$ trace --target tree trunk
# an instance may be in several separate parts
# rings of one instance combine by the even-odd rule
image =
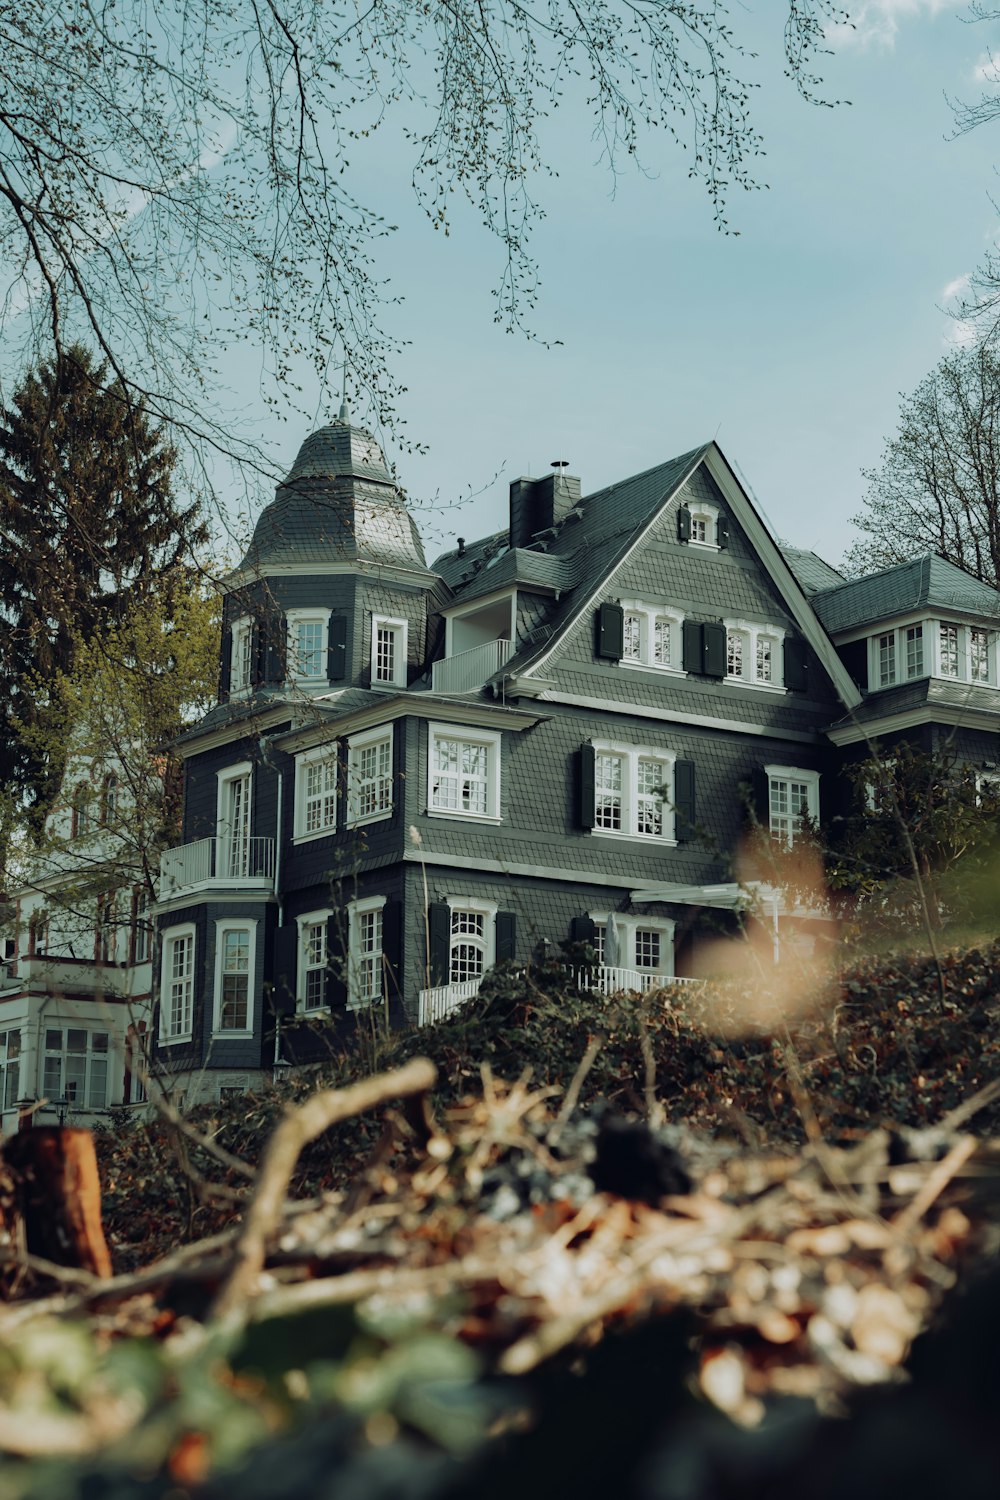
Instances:
[[[15,1210],[23,1222],[27,1253],[65,1267],[87,1270],[102,1278],[112,1275],[111,1260],[101,1221],[101,1192],[92,1133],[82,1128],[45,1126],[23,1132],[4,1143],[4,1163],[14,1180]]]

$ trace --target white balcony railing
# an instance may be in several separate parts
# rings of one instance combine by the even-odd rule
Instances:
[[[471,691],[481,686],[510,659],[514,643],[506,638],[487,642],[433,663],[432,668],[432,691],[443,693],[461,693]]]
[[[608,996],[620,993],[644,993],[653,988],[665,987],[674,984],[695,982],[691,979],[670,976],[652,975],[648,972],[619,967],[597,967],[590,971],[581,971],[571,976],[572,980],[582,989]],[[451,1015],[477,994],[483,979],[479,977],[471,980],[424,989],[419,992],[418,1024],[422,1026],[435,1023]]]
[[[213,885],[254,886],[271,884],[274,873],[275,840],[270,837],[247,837],[238,839],[220,838],[207,838],[164,851],[161,857],[159,900],[169,899],[183,891]]]

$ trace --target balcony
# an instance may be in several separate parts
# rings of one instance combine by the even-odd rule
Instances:
[[[654,989],[695,982],[687,977],[652,975],[648,972],[618,967],[598,967],[589,972],[580,971],[571,976],[567,971],[567,979],[582,989],[609,996],[621,993],[642,994]],[[419,992],[418,1025],[428,1025],[444,1019],[457,1011],[478,992],[482,981],[480,977],[471,980],[424,989]]]
[[[481,686],[508,661],[513,651],[513,642],[508,639],[497,639],[483,643],[436,662],[432,666],[432,691],[444,694],[458,694],[473,691]]]
[[[270,889],[273,882],[275,863],[275,840],[271,837],[247,837],[238,839],[224,838],[207,838],[165,851],[161,856],[160,879],[158,895],[160,902],[188,892],[219,887]]]
[[[97,964],[91,959],[81,959],[57,955],[35,954],[4,962],[0,970],[0,988],[6,990],[15,989],[34,994],[127,996],[131,991],[133,970],[123,965],[108,963]]]

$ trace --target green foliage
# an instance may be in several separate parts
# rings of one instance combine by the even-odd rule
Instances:
[[[95,641],[119,624],[207,535],[195,504],[179,507],[171,487],[175,454],[140,404],[127,401],[121,388],[85,348],[75,345],[26,376],[0,415],[0,600],[0,704],[4,709],[0,734],[0,782],[42,799],[61,769],[45,761],[13,727],[13,719],[31,727],[38,721],[34,695],[37,682],[72,670],[81,644]]]

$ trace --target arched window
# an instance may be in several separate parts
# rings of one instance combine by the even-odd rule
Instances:
[[[86,783],[82,783],[74,790],[72,802],[72,826],[71,837],[76,838],[81,837],[89,831],[91,826],[90,790]]]
[[[105,778],[102,789],[101,808],[101,825],[106,826],[114,823],[117,814],[118,800],[118,779],[115,771],[110,771]]]

